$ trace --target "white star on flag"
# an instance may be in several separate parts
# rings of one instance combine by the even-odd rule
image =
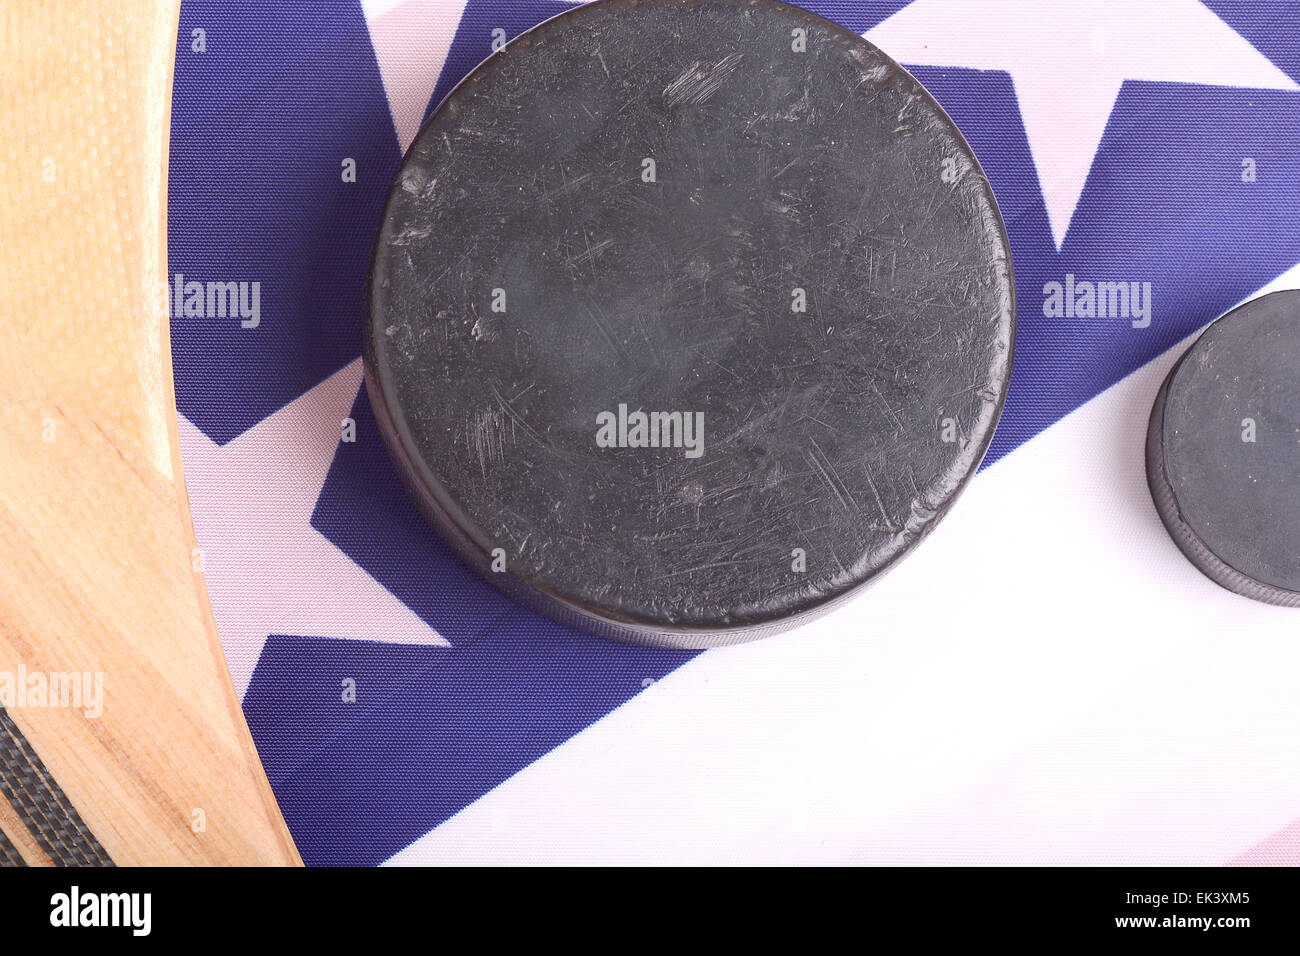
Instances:
[[[1197,0],[1168,0],[1164,2],[1109,0],[1023,0],[977,4],[964,0],[916,0],[864,35],[899,63],[1004,71],[1011,75],[1057,249],[1061,247],[1124,80],[1138,80],[1299,91],[1300,86]]]
[[[434,88],[439,78],[463,13],[467,0],[361,0],[400,146],[404,153],[420,128]]]
[[[449,646],[448,642],[309,523],[340,440],[342,420],[349,415],[361,382],[361,359],[356,360],[224,446],[218,446],[182,415],[178,415],[183,461],[196,535],[202,555],[204,577],[235,688],[242,699],[269,634],[367,640],[395,643]]]

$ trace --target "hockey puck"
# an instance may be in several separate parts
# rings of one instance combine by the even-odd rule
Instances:
[[[1300,291],[1277,292],[1245,303],[1212,323],[1175,365],[1156,396],[1146,442],[1148,481],[1159,516],[1178,546],[1199,570],[1222,587],[1259,601],[1291,607],[1300,606]]]
[[[420,509],[464,560],[519,601],[596,634],[666,646],[703,647],[772,634],[825,611],[896,564],[936,526],[982,459],[1006,396],[1014,339],[1013,283],[1007,238],[988,182],[958,129],[914,78],[861,37],[800,9],[768,0],[598,0],[546,21],[492,55],[446,97],[409,149],[387,202],[374,251],[364,340],[368,392],[396,468]]]

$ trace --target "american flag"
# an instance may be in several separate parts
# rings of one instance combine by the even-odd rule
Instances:
[[[401,155],[442,95],[504,40],[570,7],[553,0],[329,0],[307,3],[184,0],[177,46],[169,181],[170,269],[177,281],[256,283],[256,320],[172,314],[171,327],[184,463],[205,577],[236,687],[277,798],[306,863],[320,865],[402,863],[625,863],[1200,864],[1300,863],[1300,620],[1294,610],[1253,603],[1206,580],[1167,538],[1146,490],[1142,445],[1152,398],[1172,363],[1199,328],[1247,297],[1300,284],[1300,8],[1286,2],[815,0],[800,4],[867,37],[926,84],[972,144],[999,199],[1014,254],[1019,331],[1010,399],[983,469],[946,521],[902,566],[862,597],[810,626],[754,644],[699,653],[648,649],[594,639],[516,606],[461,565],[408,502],[385,453],[360,378],[360,330],[370,243]],[[1132,295],[1127,311],[1099,296],[1073,309],[1075,291],[1120,282]]]

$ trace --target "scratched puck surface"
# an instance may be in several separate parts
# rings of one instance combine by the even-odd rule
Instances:
[[[547,21],[492,56],[449,95],[413,142],[392,189],[375,245],[365,340],[367,387],[390,453],[415,502],[461,557],[509,594],[555,617],[601,635],[678,647],[710,646],[774,633],[828,609],[897,563],[936,525],[977,467],[991,439],[1009,380],[1014,336],[1013,283],[1005,232],[987,181],[956,127],[915,79],[860,37],[811,14],[768,0],[600,0]]]
[[[1159,514],[1176,543],[1201,571],[1225,588],[1267,603],[1300,608],[1300,292],[1285,291],[1250,301],[1211,324],[1177,363],[1160,390],[1154,406],[1147,439],[1148,479]]]

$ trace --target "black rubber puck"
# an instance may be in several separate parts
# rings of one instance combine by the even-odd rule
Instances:
[[[1222,587],[1262,602],[1292,607],[1300,607],[1300,293],[1286,290],[1250,301],[1213,322],[1176,364],[1158,392],[1151,417],[1146,446],[1148,480],[1159,515],[1178,546],[1202,572]]]
[[[547,21],[484,62],[446,98],[412,145],[395,182],[375,245],[365,340],[367,386],[389,450],[414,500],[464,559],[513,596],[559,619],[603,635],[682,648],[728,643],[782,630],[832,606],[894,565],[936,525],[977,467],[989,443],[1008,387],[1014,336],[1013,284],[1007,239],[990,187],[957,128],[915,79],[859,36],[799,9],[769,0],[599,0]]]

